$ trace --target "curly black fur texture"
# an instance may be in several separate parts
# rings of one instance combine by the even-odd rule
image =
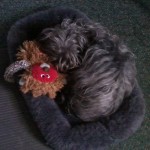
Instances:
[[[68,98],[69,103],[73,105],[74,110],[78,112],[78,115],[85,120],[93,119],[90,114],[85,115],[83,108],[87,114],[87,108],[78,105],[81,103],[89,107],[90,105],[96,110],[95,102],[99,104],[99,98],[100,94],[105,93],[111,99],[114,95],[113,108],[116,108],[122,102],[121,104],[117,111],[108,117],[100,118],[97,121],[84,123],[83,121],[78,122],[75,118],[61,111],[56,102],[45,96],[34,98],[30,93],[23,95],[33,116],[47,143],[51,148],[58,150],[103,150],[111,144],[117,143],[131,136],[140,126],[144,115],[144,100],[138,84],[135,84],[134,88],[130,84],[135,81],[132,79],[134,75],[130,68],[134,68],[134,63],[131,65],[132,60],[134,62],[132,55],[125,46],[121,44],[116,36],[111,35],[105,30],[98,25],[89,23],[92,22],[82,13],[76,10],[68,8],[60,8],[60,7],[36,13],[20,20],[10,29],[8,36],[8,49],[11,62],[15,61],[16,57],[15,56],[20,45],[26,40],[34,40],[42,30],[46,28],[51,28],[59,24],[61,24],[64,19],[71,19],[73,23],[79,19],[83,19],[86,25],[87,22],[86,30],[88,31],[87,38],[92,44],[86,45],[87,49],[82,53],[84,57],[80,63],[80,67],[72,70],[70,73],[70,79],[71,81],[69,89],[74,92],[66,91],[68,94],[67,100]],[[117,92],[121,92],[121,98],[117,99],[116,100]],[[89,99],[82,101],[82,97],[77,92]],[[122,101],[122,97],[130,94],[128,96]],[[93,110],[88,108],[91,114]],[[113,111],[112,106],[110,106],[111,112]],[[112,89],[112,94],[108,94]],[[73,95],[71,100],[69,95]],[[109,104],[113,103],[109,99]],[[92,96],[90,91],[94,92]],[[105,72],[104,76],[100,75]],[[110,86],[106,86],[108,82]],[[92,105],[90,101],[94,101]],[[116,88],[113,91],[112,87]],[[95,28],[99,28],[96,31]],[[113,73],[113,76],[109,75]],[[115,85],[113,79],[115,79]],[[100,112],[96,112],[97,115]],[[96,83],[100,83],[100,85]]]
[[[116,35],[112,35],[109,31],[97,23],[92,22],[86,23],[82,23],[82,20],[78,20],[74,22],[70,22],[72,20],[64,19],[61,24],[53,28],[44,29],[40,35],[38,41],[40,44],[42,50],[47,54],[60,71],[68,71],[75,67],[75,71],[71,71],[70,80],[75,82],[70,83],[71,92],[69,101],[67,106],[69,107],[70,111],[72,111],[81,119],[85,121],[91,121],[96,119],[100,117],[107,116],[111,114],[116,111],[122,102],[124,98],[130,95],[134,86],[135,80],[135,68],[134,57],[133,55],[124,44],[122,44],[120,40]]]
[[[50,59],[54,65],[55,64],[59,71],[65,72],[73,68],[78,67],[81,62],[82,58],[81,54],[83,51],[85,47],[86,43],[88,43],[85,33],[86,32],[80,23],[80,21],[78,20],[72,23],[70,19],[64,19],[61,24],[56,26],[56,27],[44,29],[37,40],[41,47],[41,51],[42,49],[50,58]]]

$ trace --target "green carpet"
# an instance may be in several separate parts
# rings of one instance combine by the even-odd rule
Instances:
[[[0,3],[0,48],[6,48],[6,39],[7,33],[11,25],[20,18],[38,10],[42,10],[46,8],[50,8],[56,6],[67,6],[71,7],[76,8],[84,12],[92,19],[99,22],[103,25],[107,27],[114,33],[118,35],[123,39],[130,49],[134,52],[136,56],[137,72],[137,77],[141,87],[143,91],[146,102],[146,116],[141,128],[131,137],[127,140],[120,144],[116,146],[112,146],[111,150],[149,150],[150,148],[150,87],[150,2],[143,0],[82,0],[1,0]],[[30,145],[35,145],[35,149],[42,149],[38,145],[40,141],[36,141],[36,139],[31,141],[34,143],[26,143],[28,146],[27,150],[31,150]],[[5,149],[8,150],[14,150],[12,149]],[[0,56],[3,57],[3,55]]]

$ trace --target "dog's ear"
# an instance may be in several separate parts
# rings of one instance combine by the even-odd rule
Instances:
[[[88,40],[86,36],[81,34],[82,35],[77,36],[77,40],[79,45],[79,49],[78,52],[82,52],[83,50],[86,46],[88,42]]]
[[[44,29],[43,29],[41,33],[40,33],[36,39],[38,41],[45,41],[45,39],[49,39],[52,38],[50,37],[54,35],[52,33],[54,30],[54,28],[46,28]]]
[[[135,61],[135,57],[133,53],[125,48],[125,47],[121,49],[121,46],[120,48],[120,52],[123,53],[122,59],[121,59],[123,64],[122,65],[122,72],[124,80],[124,86],[125,92],[125,96],[129,96],[131,93],[135,85],[136,81],[136,70]]]
[[[116,65],[117,65],[120,71],[120,81],[122,81],[122,84],[125,92],[125,96],[129,96],[131,93],[135,85],[136,81],[136,70],[135,59],[135,55],[129,50],[127,46],[122,43],[118,43],[117,45],[118,46],[114,48],[116,49],[116,54],[114,56]]]
[[[90,23],[92,24],[88,24],[83,27],[85,27],[85,31],[89,39],[89,43],[90,41],[91,43],[95,41],[95,43],[98,42],[98,41],[103,39],[107,37],[106,36],[110,35],[109,34],[109,31],[105,28],[99,24],[97,23]]]

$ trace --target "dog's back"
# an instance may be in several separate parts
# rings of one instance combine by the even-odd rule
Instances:
[[[73,112],[80,118],[85,121],[90,121],[100,117],[107,116],[111,114],[116,111],[121,104],[124,98],[131,94],[135,81],[136,70],[135,67],[134,56],[120,40],[116,35],[112,35],[104,28],[97,24],[93,23],[85,27],[87,31],[88,35],[87,35],[90,40],[89,42],[89,46],[86,50],[83,59],[82,63],[78,69],[72,73],[73,78],[71,78],[75,81],[72,87],[73,92],[72,93],[73,95],[70,101],[70,106]]]

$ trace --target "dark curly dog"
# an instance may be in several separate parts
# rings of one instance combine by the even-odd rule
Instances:
[[[65,96],[70,99],[67,102],[67,110],[75,115],[84,121],[91,121],[101,117],[107,116],[111,114],[116,111],[121,104],[124,98],[130,95],[133,89],[135,81],[135,70],[134,56],[128,49],[120,40],[116,35],[113,35],[106,29],[99,24],[92,22],[85,23],[78,19],[75,23],[68,19],[66,19],[60,24],[53,28],[48,28],[44,29],[37,40],[40,44],[42,50],[48,55],[59,71],[66,72],[70,73],[69,77],[70,85],[67,90],[71,90]]]
[[[15,23],[11,28],[8,34],[7,43],[8,41],[8,50],[11,63],[12,62],[16,61],[16,54],[21,44],[27,40],[35,40],[42,31],[42,36],[38,40],[46,53],[49,53],[49,57],[53,57],[53,63],[63,72],[67,72],[70,78],[68,84],[56,99],[55,102],[46,96],[41,96],[36,98],[30,93],[22,94],[27,104],[32,115],[48,145],[53,149],[60,150],[103,150],[112,144],[116,144],[126,139],[134,133],[140,125],[144,116],[144,102],[142,94],[137,83],[136,82],[133,91],[135,76],[135,72],[134,59],[132,54],[120,41],[116,36],[112,35],[104,28],[99,25],[94,23],[83,13],[77,10],[69,8],[58,7],[33,14],[22,19]],[[88,122],[84,122],[73,115],[63,112],[60,108],[59,96],[66,107],[70,109],[71,113],[75,114],[85,121],[91,120],[100,117],[98,121]],[[122,101],[122,104],[117,111],[108,117],[101,117],[104,115],[108,115],[117,109]],[[84,20],[81,24],[78,20]],[[129,97],[126,96],[132,91],[132,92]],[[64,52],[64,56],[60,54]],[[72,21],[67,21],[69,19]]]

